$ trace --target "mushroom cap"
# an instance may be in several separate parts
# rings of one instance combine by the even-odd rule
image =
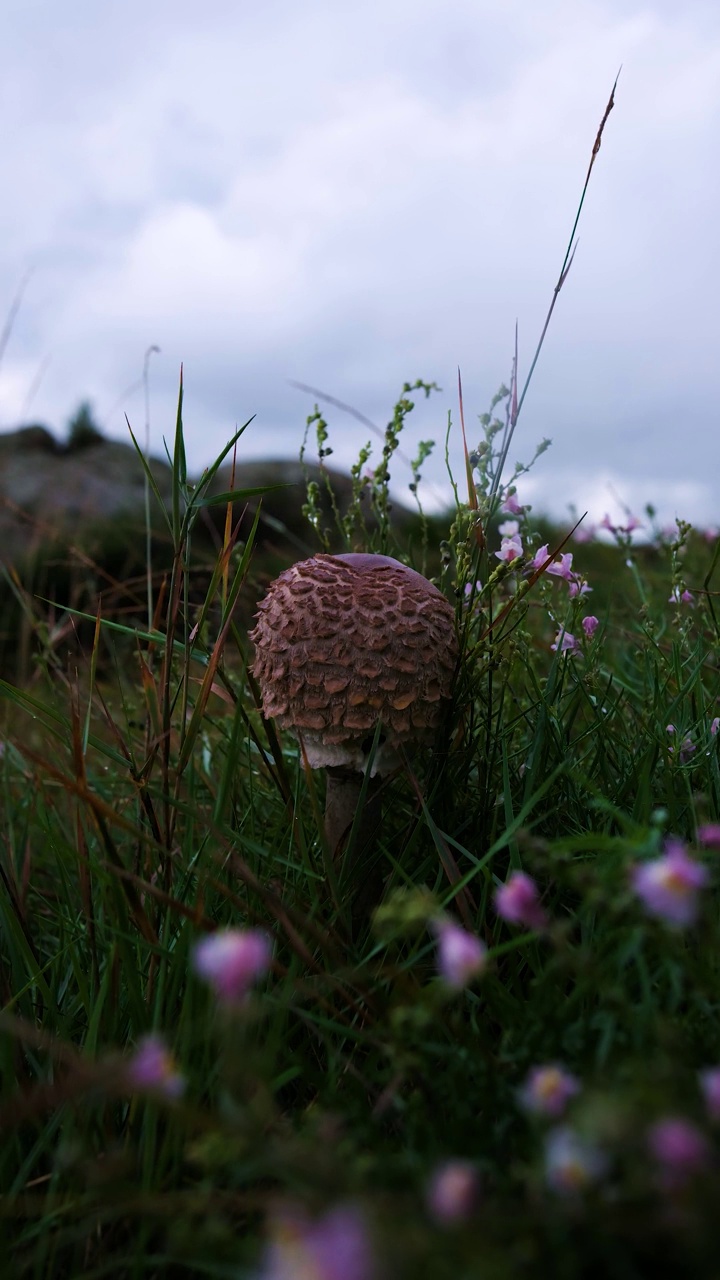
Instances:
[[[264,714],[300,735],[311,767],[336,766],[364,770],[378,721],[382,720],[383,732],[371,773],[386,773],[398,764],[397,746],[430,737],[440,722],[444,700],[450,697],[458,651],[453,609],[443,594],[420,574],[388,556],[350,553],[336,556],[319,554],[279,574],[259,606],[256,625],[250,636],[256,651],[252,669],[262,692]]]

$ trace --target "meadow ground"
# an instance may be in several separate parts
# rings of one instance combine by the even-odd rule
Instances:
[[[605,540],[538,529],[522,499],[522,471],[501,479],[513,395],[503,390],[482,428],[442,541],[419,514],[416,539],[397,549],[388,507],[389,467],[417,386],[404,388],[374,474],[359,459],[354,501],[333,530],[331,546],[396,554],[433,578],[454,607],[460,657],[441,730],[382,782],[378,840],[363,847],[356,829],[338,862],[323,839],[323,774],[306,769],[297,740],[260,716],[242,599],[262,596],[270,573],[252,548],[257,525],[238,534],[239,495],[229,502],[224,546],[199,598],[193,575],[193,533],[207,490],[186,485],[181,410],[173,450],[172,571],[138,593],[136,616],[75,618],[81,638],[68,659],[39,602],[13,584],[32,626],[32,667],[23,682],[1,681],[0,1001],[0,1218],[8,1277],[261,1277],[265,1280],[549,1276],[717,1276],[720,1175],[720,696],[717,533],[654,527],[651,513],[605,528]],[[322,495],[310,488],[306,515],[323,549]],[[359,919],[352,906],[359,888],[377,884]],[[322,452],[328,427],[313,416]]]

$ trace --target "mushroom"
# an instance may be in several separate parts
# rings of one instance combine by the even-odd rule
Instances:
[[[272,583],[258,609],[256,626],[250,635],[256,650],[252,669],[261,690],[263,714],[298,735],[311,768],[326,768],[328,781],[325,818],[326,838],[336,858],[353,820],[379,723],[380,735],[370,766],[371,779],[379,779],[400,764],[401,750],[431,737],[441,721],[443,702],[450,696],[458,651],[452,607],[442,593],[421,574],[386,555],[349,553],[337,555],[319,554],[287,569]]]

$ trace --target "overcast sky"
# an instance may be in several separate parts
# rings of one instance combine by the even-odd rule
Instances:
[[[172,432],[180,362],[185,365],[187,446],[191,465],[200,470],[244,419],[257,415],[242,444],[244,456],[296,456],[312,399],[288,385],[294,379],[325,389],[383,427],[404,379],[437,381],[443,390],[418,412],[406,451],[421,437],[444,438],[448,409],[457,420],[456,368],[462,366],[469,440],[491,396],[510,371],[515,319],[520,323],[520,380],[527,371],[565,250],[595,134],[620,63],[623,69],[580,227],[579,248],[518,426],[510,461],[527,459],[544,435],[554,441],[520,494],[561,515],[570,501],[594,516],[653,500],[664,516],[720,524],[720,419],[717,396],[720,191],[720,4],[698,0],[544,0],[368,0],[352,6],[339,0],[172,0],[65,0],[4,0],[0,9],[0,329],[26,272],[32,271],[0,367],[0,429],[39,419],[59,432],[81,399],[88,398],[107,433],[126,437],[124,415],[143,434],[142,358],[151,343],[151,436],[156,452]],[[351,417],[332,411],[333,460],[347,466],[368,434]],[[443,487],[442,447],[427,476]]]

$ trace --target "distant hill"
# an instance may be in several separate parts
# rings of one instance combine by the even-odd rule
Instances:
[[[144,470],[133,446],[90,433],[66,444],[59,442],[44,426],[33,424],[0,436],[0,560],[20,568],[24,562],[42,560],[51,552],[55,557],[65,546],[96,554],[105,541],[142,549],[145,526]],[[312,533],[300,510],[306,499],[306,476],[298,460],[272,460],[237,464],[234,485],[238,489],[270,485],[292,486],[263,496],[259,541],[312,541]],[[166,505],[171,502],[171,471],[167,461],[153,457],[150,465],[158,489]],[[340,511],[345,511],[351,495],[350,478],[337,472],[330,472]],[[211,492],[223,492],[231,488],[231,467],[226,463],[214,479]],[[226,515],[224,506],[208,514],[206,528],[209,539],[220,528]],[[161,539],[164,527],[154,495],[152,499],[152,524]],[[319,467],[308,466],[310,478],[319,479]],[[255,500],[248,503],[250,519],[255,510]],[[238,503],[237,518],[243,507]]]

